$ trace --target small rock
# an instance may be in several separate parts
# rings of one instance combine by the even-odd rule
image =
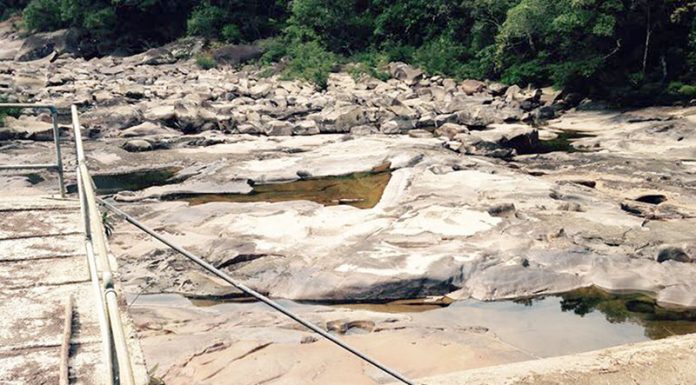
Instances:
[[[459,134],[465,133],[465,134],[470,132],[466,126],[453,123],[445,123],[435,130],[435,135],[442,136],[446,137],[451,140],[452,139]]]
[[[662,263],[669,260],[686,263],[692,262],[692,258],[680,247],[669,246],[661,249],[658,253],[656,260],[657,262]]]
[[[270,92],[272,88],[273,87],[269,84],[265,83],[261,83],[256,85],[249,90],[249,96],[254,99],[260,99],[266,97]]]
[[[491,216],[498,217],[507,217],[512,215],[516,212],[516,208],[514,204],[510,203],[501,203],[490,207],[487,211]]]
[[[583,211],[585,211],[579,203],[575,202],[566,202],[559,204],[560,205],[556,208],[560,211],[585,212]]]
[[[380,131],[375,127],[371,125],[359,125],[361,126],[356,126],[351,128],[350,132],[352,135],[361,136],[371,135],[375,134],[379,134]]]
[[[126,98],[137,99],[142,99],[145,95],[145,89],[142,85],[136,84],[132,84],[121,87],[121,91]]]
[[[266,124],[265,133],[269,136],[292,136],[294,127],[290,122],[280,121],[274,120],[276,121],[271,121]]]
[[[490,94],[496,96],[500,96],[504,94],[507,90],[508,86],[504,84],[496,82],[491,82],[487,87]]]
[[[303,344],[310,344],[318,341],[318,338],[314,336],[310,335],[308,336],[304,336],[301,341],[300,343]]]
[[[408,135],[413,138],[432,138],[434,134],[426,130],[420,129],[416,129],[408,132]]]
[[[538,121],[545,120],[549,120],[555,118],[556,114],[556,110],[554,107],[550,106],[542,106],[533,112],[534,118]]]
[[[149,151],[153,150],[153,146],[149,141],[142,139],[133,139],[135,140],[130,140],[124,143],[122,146],[123,149],[129,152],[142,152]]]
[[[317,123],[313,120],[302,120],[304,121],[296,122],[292,130],[293,135],[316,135],[320,133]]]
[[[158,124],[150,122],[146,122],[141,124],[127,128],[123,130],[119,133],[119,136],[126,137],[148,136],[161,135],[171,135],[173,136],[179,134],[175,131],[170,129],[165,128]]]

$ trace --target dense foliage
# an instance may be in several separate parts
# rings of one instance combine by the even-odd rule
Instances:
[[[23,8],[27,5],[28,0],[0,0],[0,21],[5,19],[15,14],[19,14]]]
[[[235,0],[34,0],[0,0],[0,5],[4,2],[27,3],[23,13],[25,25],[29,31],[43,32],[64,28],[75,28],[100,41],[105,48],[139,48],[171,41],[187,33],[232,42],[251,41],[278,33],[280,25],[285,21],[286,3],[273,0],[259,0],[253,1]]]
[[[341,0],[29,0],[0,0],[7,10],[24,7],[24,20],[28,29],[39,31],[75,26],[102,41],[144,46],[169,41],[185,34],[198,35],[221,41],[237,43],[272,37],[264,60],[288,59],[287,73],[323,84],[329,71],[342,61],[351,60],[359,63],[355,68],[376,74],[375,66],[394,60],[406,61],[420,66],[430,73],[464,78],[497,79],[510,83],[544,85],[553,84],[583,92],[612,92],[610,97],[667,95],[693,97],[696,93],[696,0]]]

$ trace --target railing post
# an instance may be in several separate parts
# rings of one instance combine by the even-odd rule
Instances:
[[[54,139],[55,148],[56,154],[56,165],[58,176],[60,193],[63,198],[66,196],[66,190],[64,182],[63,168],[60,144],[60,131],[58,126],[57,117],[57,110],[55,107],[51,107],[50,109],[52,120]]]

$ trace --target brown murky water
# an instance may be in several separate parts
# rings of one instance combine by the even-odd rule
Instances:
[[[193,205],[215,202],[278,202],[300,200],[308,200],[329,206],[343,204],[349,205],[363,209],[374,207],[379,201],[391,177],[391,172],[375,172],[356,173],[343,176],[336,176],[304,179],[286,183],[254,185],[251,194],[180,194],[167,197],[166,200],[184,200]]]

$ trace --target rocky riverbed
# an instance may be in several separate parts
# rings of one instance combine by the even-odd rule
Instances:
[[[252,66],[202,70],[183,57],[198,49],[197,41],[178,43],[131,57],[73,58],[59,36],[46,36],[52,47],[22,40],[5,22],[0,29],[0,92],[14,101],[54,103],[63,109],[76,102],[89,139],[85,150],[96,181],[125,210],[255,289],[277,298],[331,302],[375,302],[429,298],[441,304],[453,301],[514,299],[565,292],[592,285],[610,291],[648,293],[660,307],[696,307],[696,203],[696,107],[661,107],[617,112],[555,92],[432,77],[402,63],[390,64],[391,80],[355,79],[346,72],[332,73],[327,91],[317,91],[311,84],[262,76],[262,70]],[[328,346],[255,304],[224,311],[196,308],[184,302],[162,306],[137,302],[138,293],[179,293],[191,296],[232,298],[240,294],[208,276],[166,248],[118,221],[109,243],[120,264],[121,281],[134,302],[133,315],[140,328],[148,361],[168,383],[217,383],[241,362],[248,383],[288,383],[313,376],[309,383],[326,383],[328,371],[341,373],[343,383],[380,383],[385,379],[337,353],[327,362]],[[339,332],[367,330],[347,338],[414,377],[469,368],[528,359],[537,355],[503,337],[485,322],[444,325],[427,317],[360,310],[310,307],[301,309],[310,319],[325,325],[340,319]],[[35,163],[52,159],[46,115],[9,116],[0,131],[0,163]],[[0,176],[5,190],[55,190],[55,180],[48,172]],[[74,167],[73,152],[66,149],[66,168]],[[67,115],[60,118],[69,137]],[[297,363],[297,350],[307,359]]]

